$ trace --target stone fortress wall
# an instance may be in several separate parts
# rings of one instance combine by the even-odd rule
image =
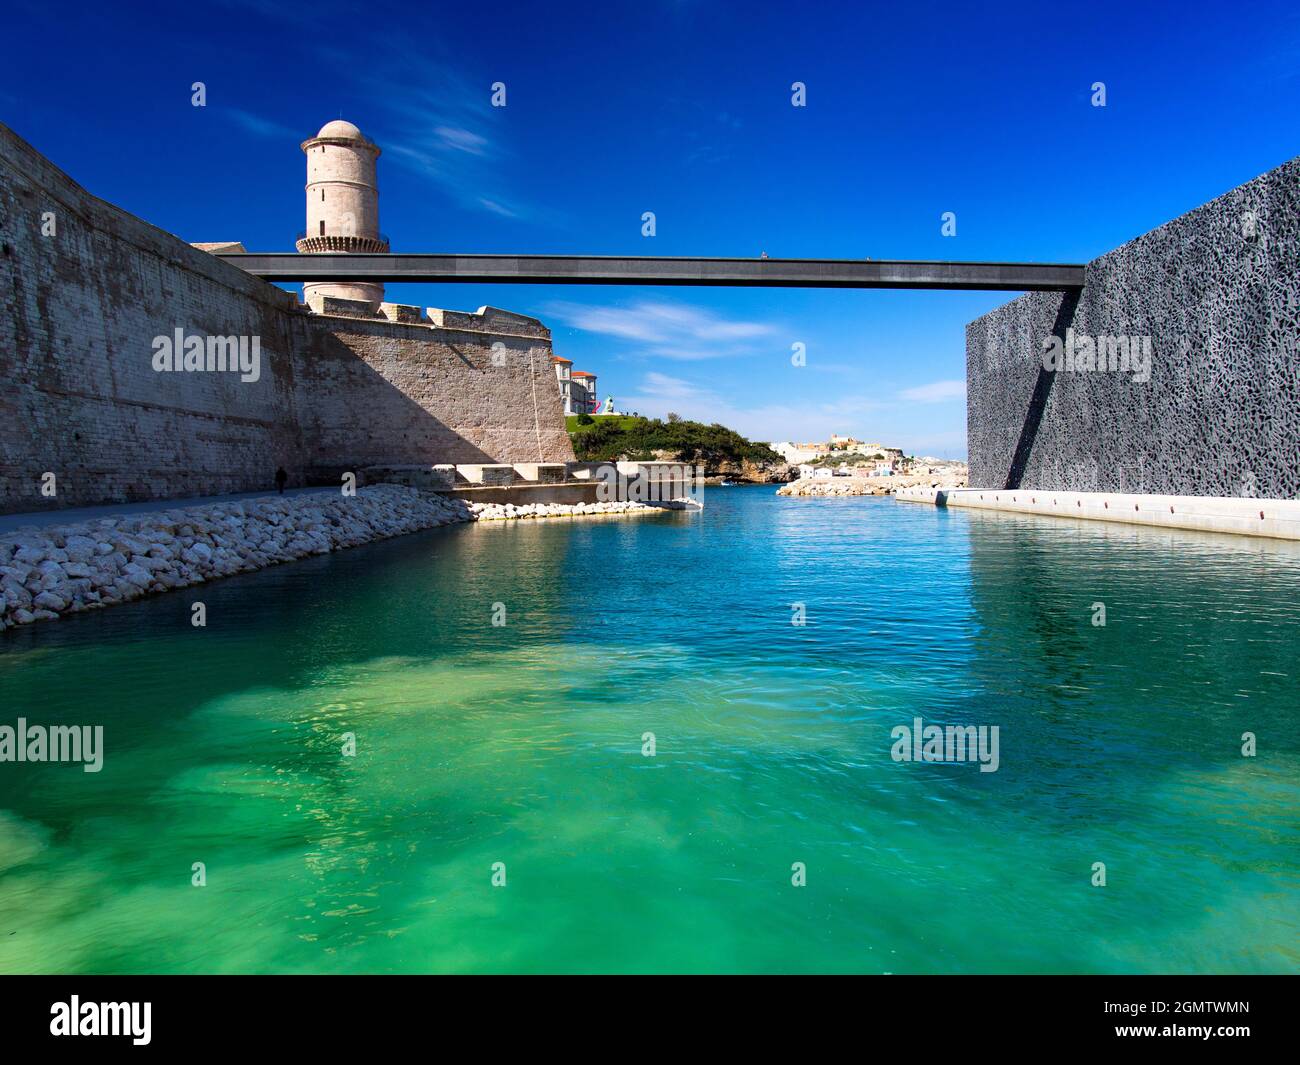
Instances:
[[[342,472],[379,464],[567,461],[573,458],[551,366],[550,332],[535,319],[489,308],[474,314],[383,305],[378,314],[363,305],[321,299],[314,314],[290,295],[89,194],[5,126],[0,127],[0,381],[0,513],[267,489],[278,466],[287,470],[290,485],[338,482]],[[259,337],[260,376],[252,382],[231,371],[157,372],[153,338],[186,335]],[[58,495],[48,499],[39,491],[44,473],[54,473]],[[53,216],[54,234],[43,235],[47,212]]]
[[[973,489],[1034,488],[1041,490],[1296,498],[1300,493],[1300,161],[1295,159],[1089,263],[1082,294],[1028,293],[967,325],[969,483]],[[1044,369],[1044,340],[1052,336],[1071,341],[1076,367],[1104,354],[1106,369]],[[1132,356],[1133,338],[1150,338],[1150,380]],[[1117,366],[1125,343],[1130,347],[1130,370],[1111,370],[1110,338],[1116,338]]]

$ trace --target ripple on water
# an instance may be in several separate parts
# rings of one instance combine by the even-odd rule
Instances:
[[[787,499],[760,488],[712,491],[706,512],[615,522],[447,528],[206,586],[209,629],[191,630],[186,593],[0,635],[0,704],[47,723],[104,723],[107,760],[99,775],[68,766],[8,766],[0,778],[0,969],[7,971],[1279,971],[1296,969],[1300,739],[1294,665],[1300,658],[1299,553],[1286,544],[897,504],[887,499]],[[913,721],[999,725],[1001,768],[893,762],[890,729]],[[1259,756],[1241,757],[1242,732],[1259,737]],[[791,887],[793,863],[805,863],[807,887]],[[1096,861],[1108,868],[1104,890],[1089,883]],[[490,886],[495,862],[505,863],[507,887]],[[192,887],[193,863],[205,863],[207,887]],[[505,604],[507,625],[492,626],[493,604]]]

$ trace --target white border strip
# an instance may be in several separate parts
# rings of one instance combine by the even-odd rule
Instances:
[[[894,498],[904,501],[1042,515],[1293,540],[1300,540],[1300,500],[1081,492],[1044,491],[1035,489],[923,488],[897,488]]]

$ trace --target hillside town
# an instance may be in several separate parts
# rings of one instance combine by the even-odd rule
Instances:
[[[817,495],[887,495],[898,488],[918,486],[964,487],[967,482],[967,467],[964,462],[944,458],[907,456],[901,448],[859,440],[851,436],[833,434],[827,442],[798,443],[787,441],[772,442],[768,446],[790,464],[792,481],[779,490],[779,494],[800,496]]]

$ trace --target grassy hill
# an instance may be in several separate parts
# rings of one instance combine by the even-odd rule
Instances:
[[[635,425],[647,420],[638,416],[628,415],[608,415],[595,417],[587,415],[593,420],[585,426],[579,423],[579,419],[583,415],[571,415],[566,417],[566,428],[571,436],[576,432],[583,430],[593,424],[598,423],[605,425],[615,425],[624,430],[629,429]]]

